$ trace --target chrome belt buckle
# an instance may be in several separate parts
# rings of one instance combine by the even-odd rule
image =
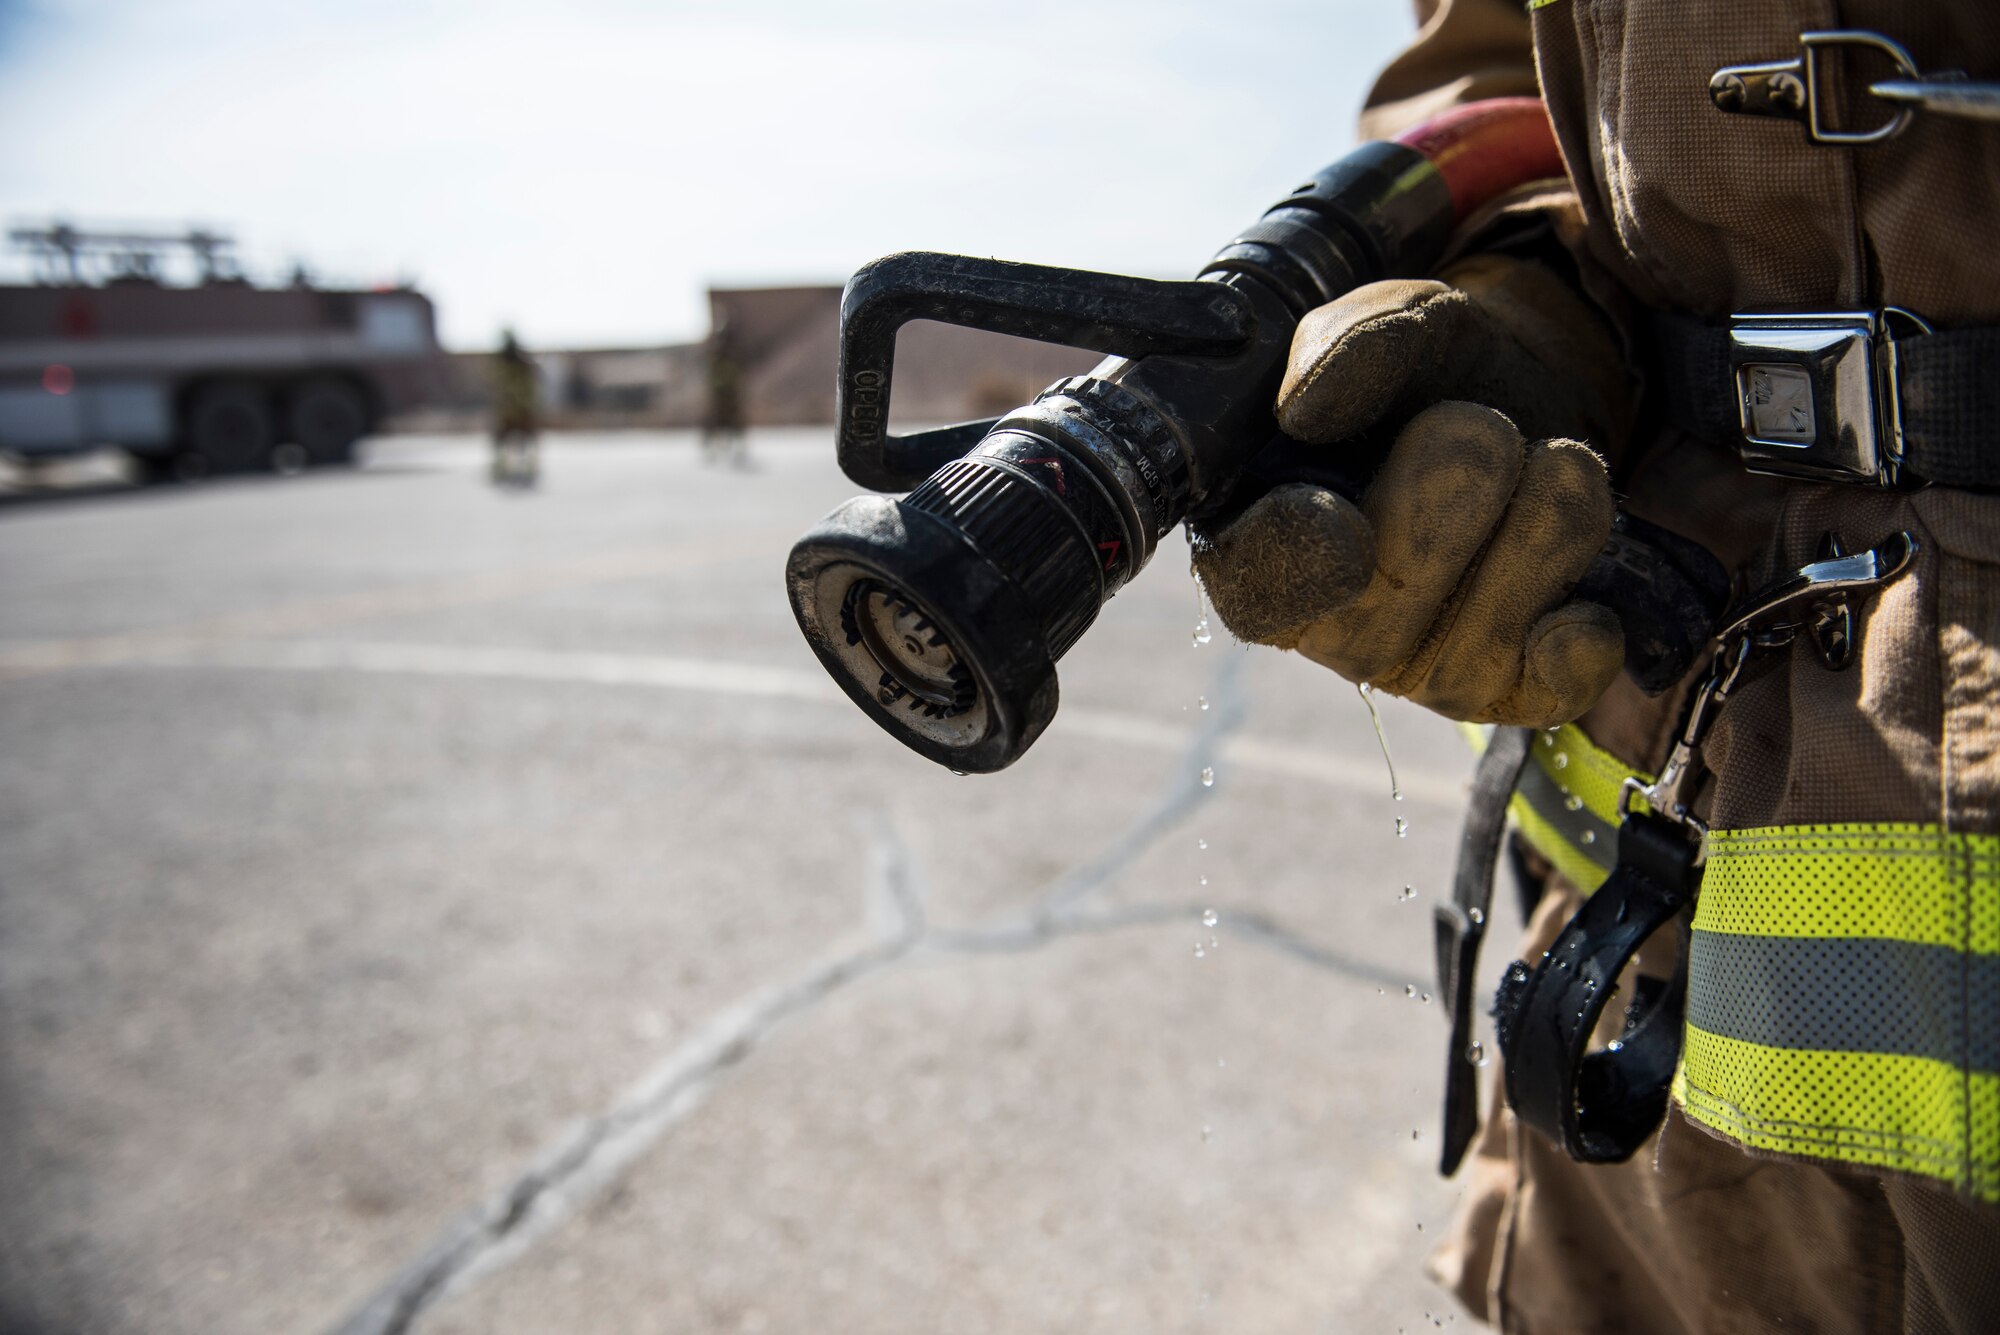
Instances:
[[[1894,484],[1901,455],[1900,403],[1896,388],[1894,344],[1884,317],[1867,311],[1781,314],[1736,314],[1730,324],[1729,360],[1740,425],[1739,453],[1751,472],[1818,480]]]

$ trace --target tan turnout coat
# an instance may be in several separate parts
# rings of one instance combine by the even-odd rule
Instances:
[[[1363,136],[1382,137],[1456,100],[1540,91],[1549,106],[1581,210],[1569,238],[1594,294],[1627,328],[1649,308],[1714,319],[1745,310],[1910,308],[1942,328],[2000,323],[2000,126],[1922,115],[1898,139],[1866,149],[1811,146],[1796,123],[1722,114],[1710,104],[1707,80],[1719,67],[1795,57],[1802,31],[1867,28],[1904,44],[1924,71],[1953,69],[2000,80],[2000,5],[1984,0],[1951,3],[1554,0],[1525,13],[1517,0],[1418,0],[1419,39],[1382,74],[1363,115]],[[1497,1113],[1468,1164],[1468,1206],[1435,1267],[1472,1311],[1511,1331],[2000,1330],[2000,1213],[1914,1176],[1864,1173],[1748,1151],[1673,1112],[1656,1143],[1622,1166],[1581,1168]],[[1629,510],[1707,543],[1747,586],[1809,560],[1828,531],[1855,549],[1907,528],[1922,545],[1914,572],[1865,606],[1860,661],[1835,674],[1802,644],[1761,666],[1726,707],[1706,752],[1715,777],[1706,810],[1716,829],[1880,821],[1918,822],[1976,834],[2000,834],[2000,495],[1935,489],[1909,494],[1751,477],[1728,449],[1687,437],[1642,411],[1627,442],[1603,442]],[[1633,768],[1656,772],[1666,752],[1679,698],[1649,701],[1623,682],[1581,722],[1593,741]],[[1559,884],[1530,929],[1545,942],[1577,901]],[[1850,86],[1842,114],[1881,119]]]

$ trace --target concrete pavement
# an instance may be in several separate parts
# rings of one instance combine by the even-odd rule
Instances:
[[[1448,724],[1384,702],[1405,799],[1398,804],[1353,688],[1293,657],[1189,638],[1198,608],[1181,549],[1166,549],[1064,662],[1058,718],[1027,759],[1003,775],[955,779],[891,743],[827,682],[793,626],[777,577],[790,539],[850,491],[821,432],[760,435],[750,473],[702,468],[689,436],[555,437],[537,494],[492,492],[475,440],[380,441],[363,470],[0,506],[0,1329],[67,1331],[1411,1330],[1450,1310],[1419,1270],[1457,1191],[1432,1172],[1443,1019],[1428,991],[1429,907],[1447,877],[1467,756]]]

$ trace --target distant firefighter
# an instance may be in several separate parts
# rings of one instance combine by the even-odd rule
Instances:
[[[495,412],[493,431],[492,479],[497,485],[525,487],[534,485],[539,473],[538,440],[538,385],[535,365],[519,344],[511,330],[505,330],[494,366]]]
[[[707,395],[701,437],[702,456],[705,463],[723,461],[741,469],[750,465],[745,432],[741,372],[732,331],[726,320],[717,325],[710,337],[707,349]]]

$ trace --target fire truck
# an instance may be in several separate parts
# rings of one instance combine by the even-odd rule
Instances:
[[[283,286],[257,286],[242,276],[227,236],[196,228],[180,233],[88,231],[58,224],[12,230],[9,238],[33,257],[33,282],[0,286],[0,453],[31,461],[112,446],[126,450],[151,480],[266,469],[292,474],[309,466],[351,462],[357,442],[386,417],[436,396],[445,368],[431,301],[413,288],[345,289],[315,285],[301,269]]]

